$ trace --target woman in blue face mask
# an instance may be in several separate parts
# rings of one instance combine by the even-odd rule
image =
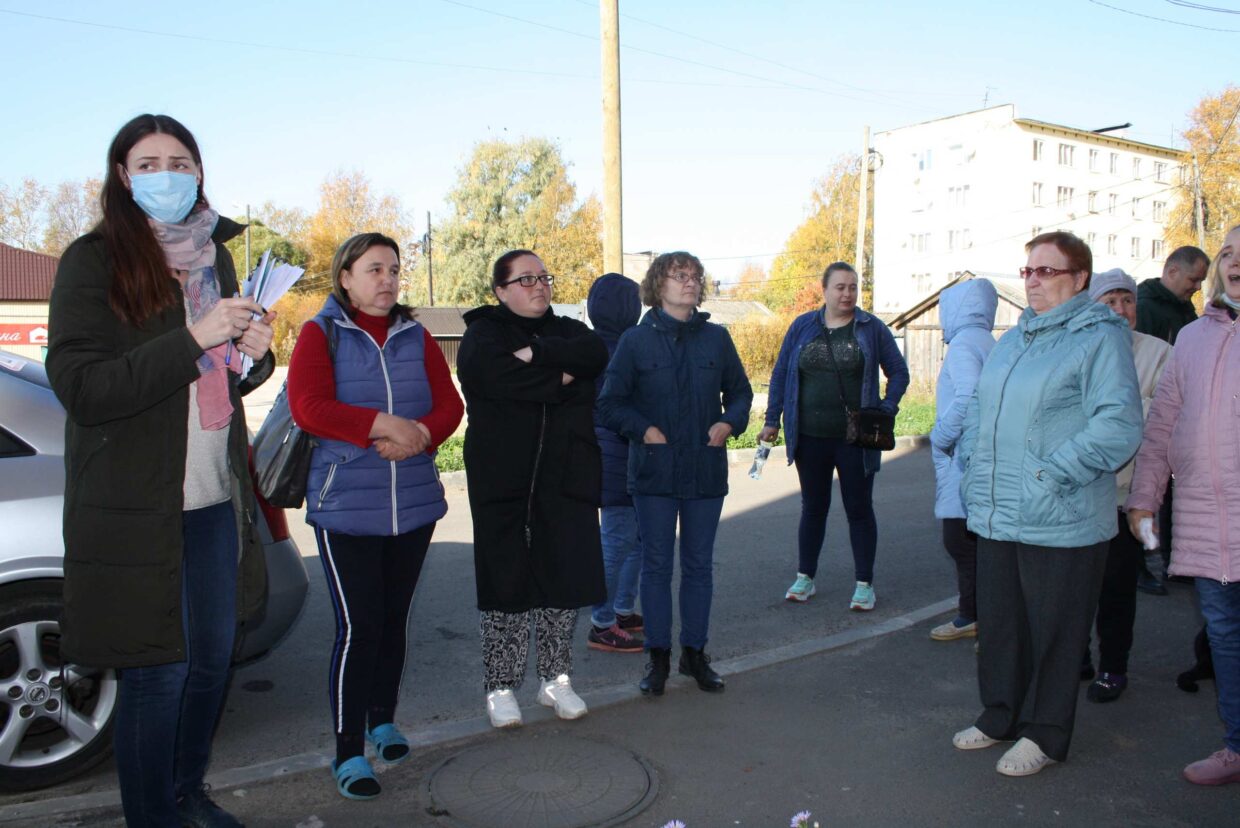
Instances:
[[[103,219],[95,229],[69,246],[60,261],[51,300],[47,373],[66,411],[65,574],[61,651],[63,662],[121,671],[115,726],[115,753],[126,823],[131,826],[240,825],[206,797],[203,782],[212,736],[223,703],[238,624],[259,614],[265,589],[263,550],[252,520],[254,501],[247,469],[247,436],[240,397],[271,374],[271,316],[251,300],[240,297],[232,258],[222,243],[243,229],[211,209],[202,191],[202,159],[191,133],[169,116],[142,115],[123,126],[112,142],[102,196]],[[230,348],[255,359],[247,378],[239,378],[240,360],[226,357]]]

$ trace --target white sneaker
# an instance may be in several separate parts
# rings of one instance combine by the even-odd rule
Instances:
[[[1030,776],[1037,773],[1049,764],[1056,762],[1041,751],[1038,745],[1029,739],[1023,737],[1001,757],[996,766],[996,770],[1003,775],[1014,777]]]
[[[955,748],[962,750],[971,750],[987,748],[999,742],[1000,740],[989,737],[975,726],[972,726],[955,734],[952,741]]]
[[[571,685],[570,677],[566,674],[562,674],[549,681],[542,681],[538,697],[538,701],[545,706],[554,708],[557,716],[562,719],[570,720],[579,718],[588,712],[586,704],[574,691]]]
[[[504,688],[487,693],[486,704],[488,713],[492,727],[501,728],[519,727],[523,724],[520,708],[516,701],[512,689]]]

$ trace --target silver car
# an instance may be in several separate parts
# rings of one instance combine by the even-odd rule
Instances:
[[[98,763],[108,756],[118,687],[115,672],[65,664],[59,654],[63,572],[64,410],[52,392],[43,366],[35,361],[0,350],[0,791],[20,791],[61,783]],[[260,529],[269,573],[265,616],[243,640],[239,660],[248,661],[263,655],[284,637],[298,617],[307,594],[308,580],[301,556],[289,533],[283,512],[260,501]]]

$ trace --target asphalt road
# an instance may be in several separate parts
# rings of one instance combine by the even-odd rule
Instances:
[[[641,655],[602,653],[585,649],[586,620],[579,622],[573,685],[597,707],[584,721],[568,725],[534,714],[523,734],[570,732],[619,743],[649,758],[659,773],[660,793],[648,811],[628,824],[658,826],[675,817],[695,825],[784,824],[794,810],[828,807],[831,824],[957,824],[980,819],[990,824],[1033,816],[1021,802],[986,763],[950,750],[950,734],[975,716],[976,694],[970,643],[932,644],[924,633],[949,608],[955,580],[932,516],[933,476],[927,449],[888,454],[874,490],[880,526],[874,613],[848,613],[853,577],[843,512],[836,499],[813,601],[792,605],[782,599],[796,569],[795,537],[799,503],[795,473],[773,457],[761,482],[746,477],[747,465],[735,464],[716,550],[715,594],[709,652],[734,675],[721,702],[681,685],[654,709],[629,699],[644,662]],[[462,488],[449,489],[450,512],[437,529],[411,614],[410,656],[397,717],[403,729],[427,748],[396,772],[410,783],[361,810],[337,797],[325,770],[316,769],[264,783],[279,770],[322,766],[332,747],[325,678],[334,626],[312,537],[298,516],[290,520],[311,576],[311,591],[303,616],[288,639],[264,660],[238,670],[215,744],[212,775],[225,784],[246,781],[222,794],[255,825],[441,824],[426,816],[419,781],[434,764],[460,745],[497,738],[485,726],[467,498]],[[1168,685],[1175,673],[1187,667],[1196,613],[1184,588],[1168,599],[1141,599],[1138,641],[1151,640],[1134,659],[1134,686],[1118,705],[1084,705],[1082,731],[1098,733],[1069,765],[1046,772],[1024,790],[1048,792],[1028,800],[1037,824],[1179,824],[1218,825],[1218,802],[1240,805],[1235,789],[1203,793],[1175,779],[1180,766],[1214,749],[1220,727],[1213,713],[1212,685],[1194,698]],[[0,798],[0,819],[17,816],[22,801],[97,803],[116,787],[110,764],[71,784],[29,795]],[[968,804],[955,820],[944,786],[958,780],[955,774],[967,774]],[[115,818],[65,815],[32,817],[24,824],[115,824]],[[1137,763],[1109,782],[1109,748]],[[528,712],[538,685],[532,666],[519,697]],[[1177,819],[1180,806],[1204,805],[1197,818]],[[1083,809],[1099,785],[1104,811]],[[907,626],[915,615],[913,629],[875,638],[870,633]],[[1145,750],[1142,734],[1159,735],[1157,751]],[[1062,790],[1047,789],[1041,779],[1064,779]],[[1132,776],[1149,771],[1149,785]]]

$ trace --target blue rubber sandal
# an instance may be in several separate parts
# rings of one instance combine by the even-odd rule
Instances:
[[[334,759],[331,764],[331,770],[335,780],[338,791],[343,797],[353,800],[367,800],[375,798],[380,792],[377,778],[367,760],[361,756],[356,756],[347,760],[338,767]],[[354,785],[365,780],[373,780],[375,789],[374,793],[360,793],[350,790]]]
[[[378,758],[389,764],[396,764],[408,759],[411,754],[411,749],[408,741],[392,723],[386,723],[378,726],[366,733],[366,740],[374,745]],[[389,758],[388,750],[401,748],[405,751],[395,758]]]

